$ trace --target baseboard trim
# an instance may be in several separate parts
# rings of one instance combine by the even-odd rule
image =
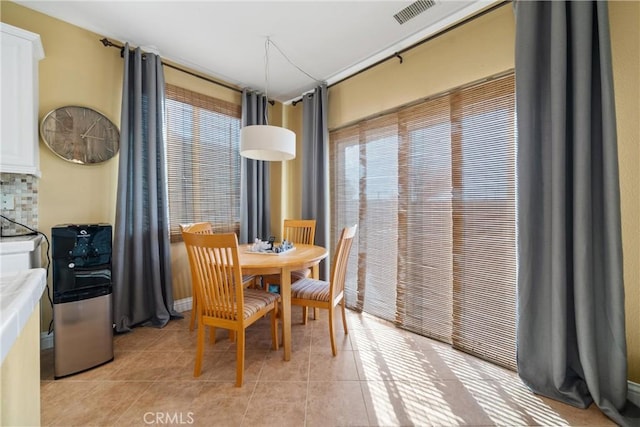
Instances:
[[[628,399],[633,402],[637,405],[640,405],[640,384],[638,383],[633,382],[629,380],[628,383]]]
[[[174,301],[174,305],[173,306],[174,310],[179,312],[183,312],[191,310],[192,306],[192,297],[187,297],[189,298],[185,298],[178,300]]]
[[[48,332],[41,332],[40,339],[40,346],[41,350],[46,349],[53,348],[54,344],[54,338],[53,331],[50,335]]]
[[[189,297],[174,301],[173,309],[179,312],[190,311],[192,307],[192,297]],[[47,332],[41,332],[40,339],[40,346],[41,350],[53,348],[54,344],[54,331],[50,334]]]

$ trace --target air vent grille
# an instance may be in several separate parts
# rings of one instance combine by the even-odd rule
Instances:
[[[436,0],[418,0],[403,9],[394,15],[394,17],[397,21],[401,25],[432,7],[436,4]]]

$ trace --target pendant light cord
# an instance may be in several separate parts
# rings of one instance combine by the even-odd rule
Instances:
[[[265,41],[265,61],[264,59],[265,67],[265,99],[268,100],[269,76],[269,53],[270,39],[268,36]],[[265,103],[264,114],[264,121],[267,126],[268,124],[268,108]]]
[[[269,44],[269,43],[273,45],[288,62],[297,69],[308,77],[313,80],[317,83],[321,84],[322,82],[305,71],[300,67],[293,62],[280,48],[279,46],[268,37],[266,43]]]
[[[268,96],[269,82],[269,49],[272,44],[278,51],[287,61],[291,65],[311,79],[317,83],[322,84],[323,82],[314,77],[305,71],[291,60],[282,50],[276,43],[271,40],[269,36],[267,36],[265,42],[265,57],[264,61],[265,83],[265,99],[269,100]],[[264,108],[264,121],[268,126],[268,116],[267,112],[268,108]]]

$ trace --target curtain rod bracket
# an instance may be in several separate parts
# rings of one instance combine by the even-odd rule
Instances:
[[[120,50],[120,56],[123,57],[124,57],[124,51],[125,47],[121,45],[116,44],[109,40],[105,37],[106,38],[100,39],[100,41],[104,47],[112,47],[119,48]]]

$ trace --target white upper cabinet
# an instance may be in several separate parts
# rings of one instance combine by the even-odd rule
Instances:
[[[1,99],[0,122],[0,172],[23,174],[29,174],[40,176],[39,158],[38,117],[38,61],[44,58],[44,53],[39,35],[0,22],[1,65],[0,70],[1,81],[0,94]]]

